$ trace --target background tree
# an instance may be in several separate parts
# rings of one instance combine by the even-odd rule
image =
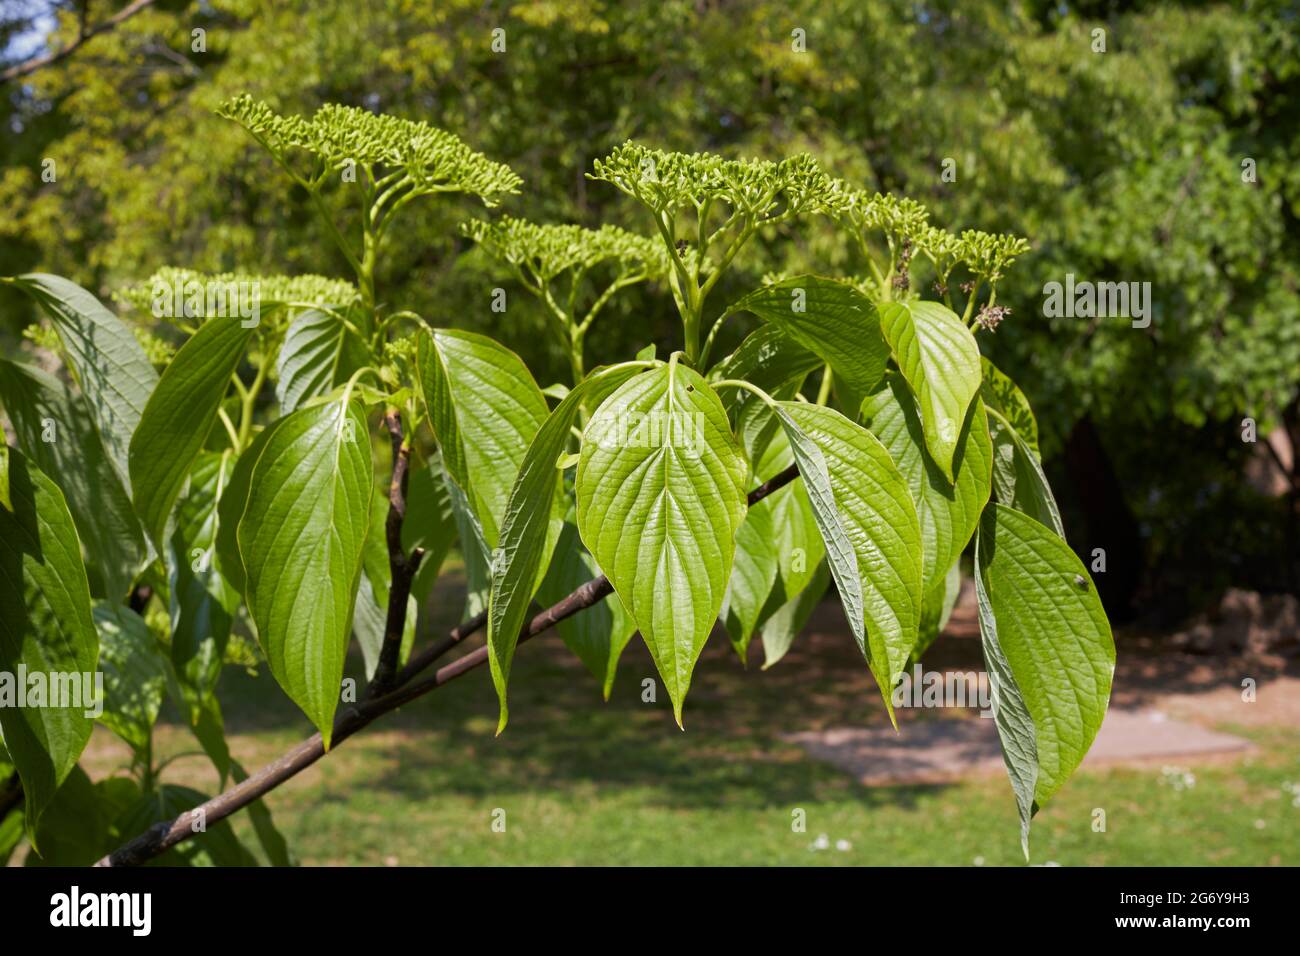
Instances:
[[[291,113],[331,100],[438,123],[517,170],[529,187],[507,210],[539,222],[639,224],[636,211],[579,173],[629,137],[666,148],[776,157],[808,148],[851,182],[922,199],[944,223],[1032,236],[1034,248],[998,291],[1018,334],[993,337],[990,355],[1020,382],[1039,409],[1049,473],[1090,476],[1061,484],[1066,528],[1081,554],[1104,546],[1110,562],[1098,581],[1113,611],[1163,605],[1178,614],[1228,583],[1295,588],[1295,498],[1263,498],[1242,480],[1253,447],[1239,440],[1242,417],[1300,436],[1300,297],[1296,296],[1300,205],[1297,7],[1288,1],[1213,4],[801,2],[604,4],[600,2],[380,4],[217,2],[201,5],[170,1],[147,8],[56,64],[7,85],[0,162],[0,272],[51,269],[107,294],[166,262],[216,272],[260,264],[270,270],[348,275],[343,255],[331,252],[306,192],[280,196],[272,164],[211,109],[244,89]],[[546,328],[546,305],[516,296],[504,315],[489,309],[496,266],[451,229],[461,212],[446,209],[411,222],[376,281],[382,296],[496,335],[537,363],[542,381],[565,380],[569,357]],[[1043,316],[1042,285],[1070,273],[1096,281],[1151,281],[1155,309],[1152,327]],[[765,235],[718,292],[724,301],[767,271],[794,272],[812,262],[861,269],[850,239],[827,223],[799,222],[784,245]],[[634,338],[670,339],[664,290],[649,285],[618,295],[585,343],[588,366],[626,351]],[[32,317],[28,304],[1,292],[10,336]],[[52,44],[71,42],[78,32],[77,7],[62,7]],[[747,329],[741,321],[719,333],[723,355]],[[54,160],[55,182],[42,181],[44,159]]]

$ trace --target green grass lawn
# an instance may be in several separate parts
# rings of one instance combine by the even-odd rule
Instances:
[[[267,802],[302,864],[547,864],[1022,865],[1013,798],[1004,775],[979,776],[959,785],[866,788],[779,738],[785,732],[834,726],[881,725],[887,720],[866,668],[827,604],[788,658],[770,671],[744,670],[723,641],[707,649],[686,706],[686,733],[676,728],[663,690],[655,704],[641,702],[641,680],[654,674],[648,655],[638,641],[627,650],[611,702],[602,704],[595,683],[552,633],[520,649],[511,684],[511,723],[503,735],[495,738],[496,704],[486,669],[476,671],[378,722],[270,796]],[[1032,835],[1033,862],[1066,865],[1300,864],[1300,810],[1283,784],[1300,781],[1300,730],[1223,728],[1253,739],[1258,749],[1236,761],[1189,766],[1196,782],[1178,790],[1159,765],[1080,772],[1037,818]],[[311,731],[264,671],[255,677],[230,669],[220,688],[233,751],[251,771]],[[211,792],[216,777],[201,758],[175,762],[168,777]],[[159,727],[159,746],[165,752],[194,748],[185,731],[173,725]],[[245,813],[233,821],[250,846],[256,845]],[[806,811],[807,832],[792,832],[794,809]],[[1093,832],[1093,810],[1106,810],[1106,833]],[[505,810],[505,832],[492,829],[496,810]],[[811,848],[823,833],[829,848]]]

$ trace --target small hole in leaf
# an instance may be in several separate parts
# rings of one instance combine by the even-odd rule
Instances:
[[[694,392],[694,386],[692,385],[687,385],[686,391],[690,392]]]

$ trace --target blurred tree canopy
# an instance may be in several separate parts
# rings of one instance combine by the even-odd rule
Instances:
[[[1294,588],[1294,491],[1282,506],[1289,523],[1241,480],[1252,446],[1241,443],[1241,418],[1300,432],[1300,4],[1283,0],[1238,3],[848,0],[520,0],[516,1],[160,0],[59,62],[4,86],[0,179],[0,275],[36,269],[65,274],[104,295],[163,266],[347,274],[303,196],[215,105],[244,91],[290,113],[331,101],[433,122],[515,169],[526,183],[504,211],[544,221],[651,229],[616,191],[584,177],[595,158],[631,137],[657,147],[772,158],[807,149],[838,177],[926,202],[937,225],[1024,234],[1034,246],[998,288],[1012,315],[983,348],[1023,386],[1041,415],[1045,451],[1076,486],[1067,527],[1078,551],[1108,548],[1113,610],[1160,590],[1179,606],[1228,583]],[[466,218],[499,215],[458,200],[423,205],[396,230],[379,297],[439,323],[486,330],[533,362],[543,383],[563,377],[564,359],[545,334],[541,308],[455,229]],[[1151,282],[1153,321],[1143,330],[1122,319],[1046,318],[1043,285],[1070,274],[1084,281]],[[652,285],[632,291],[592,332],[589,366],[654,340],[671,345],[674,315],[666,289]],[[849,273],[861,265],[831,224],[801,223],[786,262],[760,241],[740,265],[746,283],[773,269]],[[5,58],[54,10],[49,46],[75,40],[83,4],[22,4],[0,26]],[[32,314],[12,296],[1,299],[6,350]],[[507,312],[490,311],[493,287],[508,290]],[[125,6],[121,3],[91,3],[91,22]]]

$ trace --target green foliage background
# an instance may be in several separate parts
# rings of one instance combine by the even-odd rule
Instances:
[[[1180,610],[1229,582],[1264,588],[1294,586],[1294,524],[1277,518],[1290,503],[1264,500],[1245,487],[1241,418],[1285,424],[1300,438],[1300,7],[1295,2],[1187,3],[800,0],[603,2],[599,0],[287,2],[165,0],[61,62],[4,87],[0,174],[0,275],[38,269],[66,275],[103,296],[164,266],[347,275],[346,266],[308,205],[238,127],[212,112],[227,97],[246,91],[285,112],[308,112],[327,100],[433,122],[519,172],[526,184],[504,211],[544,221],[651,228],[616,190],[584,179],[592,160],[630,137],[661,148],[774,158],[809,149],[837,176],[925,201],[938,225],[1024,234],[1034,246],[999,286],[999,303],[1013,307],[989,354],[1024,387],[1040,417],[1044,451],[1058,471],[1081,420],[1100,436],[1142,549],[1145,589]],[[543,383],[564,378],[565,358],[547,336],[541,307],[455,229],[466,217],[491,213],[458,201],[422,204],[391,238],[378,296],[436,323],[486,331],[526,357]],[[1070,274],[1094,281],[1151,281],[1155,309],[1150,330],[1132,330],[1126,322],[1043,317],[1042,285]],[[588,366],[672,339],[678,322],[667,289],[650,285],[625,292],[591,333]],[[772,270],[849,271],[856,260],[831,224],[796,223],[793,243],[753,243],[717,303]],[[34,315],[14,292],[0,292],[0,341],[8,354]],[[1077,550],[1113,543],[1078,514],[1065,521]],[[0,25],[0,39],[29,29],[20,13]],[[75,36],[75,15],[61,13],[56,40]],[[509,293],[504,315],[489,310],[496,286]],[[957,182],[941,181],[943,159],[956,160]],[[1106,53],[1092,52],[1095,28],[1106,29]],[[1254,160],[1257,182],[1242,182],[1242,160]],[[192,30],[205,30],[206,52],[191,50]],[[56,182],[41,181],[44,159],[55,160]],[[506,52],[492,51],[495,28],[505,29]],[[792,49],[793,30],[804,30],[806,53]]]

